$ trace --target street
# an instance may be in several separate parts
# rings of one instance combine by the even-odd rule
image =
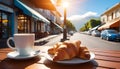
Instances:
[[[73,36],[70,36],[68,37],[71,41],[76,40],[80,40],[81,41],[81,45],[87,46],[89,48],[95,48],[107,50],[120,50],[120,42],[116,42],[104,40],[99,37],[96,37],[88,35],[82,34],[77,32],[76,34],[75,32]],[[48,43],[44,44],[43,47],[44,45],[51,46],[52,46],[56,43],[60,41],[63,35],[61,33],[60,35],[56,37],[49,40],[48,39]]]

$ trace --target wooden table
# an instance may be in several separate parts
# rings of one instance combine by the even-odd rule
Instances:
[[[120,69],[120,51],[110,51],[106,50],[90,49],[90,50],[95,53],[95,60],[90,61],[90,62],[79,64],[61,64],[53,62],[48,60],[44,57],[39,56],[39,55],[33,58],[24,60],[15,60],[8,58],[7,57],[7,53],[11,52],[12,50],[9,48],[2,48],[4,49],[0,49],[0,69]],[[36,46],[35,48],[39,50],[44,51],[48,49],[50,47],[46,46]]]

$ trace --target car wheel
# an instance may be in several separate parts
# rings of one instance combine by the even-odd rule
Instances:
[[[108,37],[105,39],[109,41],[109,37]]]

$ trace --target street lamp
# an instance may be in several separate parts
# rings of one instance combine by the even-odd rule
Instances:
[[[68,4],[68,2],[63,2],[62,5],[64,8],[64,19],[63,32],[63,39],[60,40],[63,41],[67,40],[67,36],[66,23],[66,17],[67,13],[66,15]]]

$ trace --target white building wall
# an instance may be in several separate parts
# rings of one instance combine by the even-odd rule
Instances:
[[[106,23],[107,21],[107,15],[103,15],[102,17],[101,15],[101,21],[102,23]]]
[[[108,21],[112,20],[112,16],[113,15],[109,14],[108,19]]]
[[[117,9],[112,11],[112,12],[105,14],[101,16],[101,22],[107,22],[119,17],[120,17],[120,8]]]
[[[120,17],[120,7],[116,12],[116,17]]]
[[[117,18],[116,17],[116,11],[114,11],[113,14],[113,19]]]

